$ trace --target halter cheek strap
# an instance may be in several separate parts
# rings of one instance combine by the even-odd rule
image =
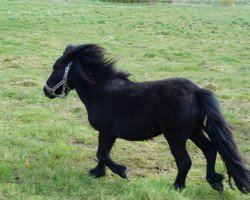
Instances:
[[[62,80],[52,88],[50,88],[47,84],[46,82],[45,87],[46,89],[52,96],[62,98],[67,96],[70,91],[70,89],[67,84],[67,79],[69,70],[71,65],[72,65],[72,60],[67,66],[65,69],[64,75]],[[55,94],[55,92],[59,87],[63,86],[62,91],[62,93],[58,95],[59,94]]]

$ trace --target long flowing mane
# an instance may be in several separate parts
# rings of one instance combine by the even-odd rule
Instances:
[[[76,71],[85,82],[91,85],[95,85],[105,80],[110,79],[110,77],[118,77],[123,79],[127,79],[130,75],[130,74],[123,71],[118,71],[115,66],[116,60],[112,59],[106,57],[106,54],[105,49],[95,44],[84,44],[86,45],[81,45],[74,47],[75,46],[72,47],[68,46],[65,51],[64,56],[69,57],[73,57],[75,62],[76,62]]]

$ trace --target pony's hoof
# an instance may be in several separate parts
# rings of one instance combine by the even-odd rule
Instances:
[[[96,168],[94,168],[90,170],[89,173],[92,177],[97,178],[99,178],[105,176],[105,170],[101,170]]]
[[[185,187],[185,185],[177,183],[174,184],[174,189],[178,191],[182,191]]]
[[[127,170],[125,170],[125,172],[124,170],[120,176],[121,176],[121,177],[126,179],[130,181],[131,179],[129,175]]]
[[[126,179],[130,181],[131,180],[127,169],[125,166],[121,171],[121,172],[117,174],[122,178]]]
[[[220,193],[223,193],[224,188],[222,183],[220,182],[212,184],[211,185],[212,188]]]
[[[243,187],[239,189],[243,194],[248,194],[250,192],[249,188],[248,190],[244,187]]]

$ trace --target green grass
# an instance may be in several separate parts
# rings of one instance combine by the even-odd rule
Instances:
[[[181,192],[175,191],[172,186],[176,173],[175,164],[163,137],[143,142],[131,142],[118,140],[112,152],[112,159],[129,167],[132,181],[123,180],[109,171],[107,176],[99,180],[95,180],[88,175],[88,170],[96,165],[97,134],[88,123],[85,109],[74,91],[65,99],[48,100],[43,94],[42,88],[50,73],[54,62],[62,53],[67,44],[74,43],[97,43],[106,48],[110,57],[118,58],[117,67],[133,73],[131,79],[135,81],[144,81],[162,79],[175,76],[188,78],[199,85],[214,91],[220,101],[225,118],[233,125],[235,138],[242,154],[250,161],[249,113],[250,101],[250,50],[249,46],[250,6],[248,1],[239,1],[236,6],[224,7],[215,2],[179,5],[160,4],[152,5],[106,3],[95,1],[58,1],[1,0],[0,15],[1,26],[0,39],[1,48],[0,85],[0,199],[108,199],[170,199],[247,199],[250,195],[244,195],[237,191],[231,191],[225,180],[225,193],[221,196],[213,190],[205,180],[205,161],[201,152],[190,142],[188,146],[193,163],[187,179],[187,188]],[[218,171],[225,173],[225,169],[219,158],[216,167]]]

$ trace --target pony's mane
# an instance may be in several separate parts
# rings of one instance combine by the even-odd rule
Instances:
[[[130,74],[122,71],[118,71],[115,66],[116,60],[107,58],[106,56],[105,49],[95,44],[84,44],[86,45],[72,46],[68,46],[65,50],[64,55],[68,57],[73,56],[78,65],[76,68],[76,71],[86,83],[93,85],[97,84],[112,77],[115,77],[123,79],[127,79],[130,75]]]

